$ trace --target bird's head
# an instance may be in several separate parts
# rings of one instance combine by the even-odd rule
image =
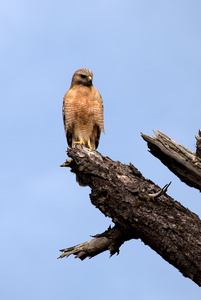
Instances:
[[[91,70],[87,69],[80,69],[78,70],[74,73],[74,74],[72,78],[71,87],[74,85],[78,85],[91,86],[92,84],[93,76],[93,72]]]

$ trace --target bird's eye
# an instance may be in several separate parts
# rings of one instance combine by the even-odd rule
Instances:
[[[86,78],[86,75],[80,74],[81,78],[84,78],[82,79]]]

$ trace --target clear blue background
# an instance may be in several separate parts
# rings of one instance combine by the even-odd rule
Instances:
[[[110,219],[105,217],[90,202],[89,197],[90,189],[80,187],[69,169],[59,167],[66,159],[66,142],[61,115],[62,99],[69,87],[73,73],[80,68],[90,68],[94,73],[94,83],[103,97],[106,135],[102,135],[98,152],[125,163],[132,162],[144,175],[162,187],[171,180],[173,182],[168,191],[170,195],[197,214],[201,216],[201,200],[200,193],[184,184],[147,151],[147,146],[140,136],[140,132],[152,135],[152,129],[160,130],[181,144],[194,151],[196,142],[194,137],[200,128],[201,96],[201,2],[197,0],[192,1],[130,0],[120,1],[116,0],[32,1],[16,1],[8,0],[0,3],[0,58],[1,138],[0,157],[1,161],[0,256],[0,299],[42,300],[67,299],[71,300],[86,299],[139,299],[173,299],[201,299],[201,289],[192,281],[183,277],[177,270],[139,240],[133,240],[126,243],[120,248],[120,255],[109,258],[110,253],[106,252],[90,260],[82,261],[72,258],[57,260],[59,249],[72,246],[90,239],[89,235],[103,232],[111,223]]]

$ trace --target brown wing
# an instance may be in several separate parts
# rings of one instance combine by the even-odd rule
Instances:
[[[104,132],[104,125],[103,108],[103,103],[102,98],[100,94],[97,89],[93,86],[93,99],[92,104],[93,102],[92,111],[93,109],[94,120],[95,124],[99,127],[102,132]]]
[[[98,147],[101,133],[101,130],[99,126],[95,125],[93,130],[94,142],[95,149],[99,148]]]
[[[67,140],[68,145],[71,147],[72,147],[73,130],[72,109],[72,105],[71,105],[73,94],[71,89],[67,91],[63,99],[63,108],[62,106],[63,119],[64,127]]]
[[[92,134],[91,143],[93,148],[97,149],[99,143],[101,132],[102,130],[104,133],[104,127],[103,108],[103,103],[102,98],[100,94],[97,89],[93,86],[92,92],[93,96],[93,99],[91,99],[91,107],[93,118],[94,126]]]

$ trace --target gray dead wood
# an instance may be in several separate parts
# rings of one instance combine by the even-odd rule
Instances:
[[[197,139],[196,146],[196,154],[200,159],[201,157],[201,130],[198,131],[198,136],[196,136],[196,141]]]
[[[77,181],[83,185],[88,185],[91,189],[90,197],[92,204],[96,207],[106,216],[111,218],[115,226],[96,236],[91,240],[69,248],[62,249],[61,258],[72,254],[81,259],[88,257],[92,257],[108,249],[111,255],[119,252],[119,247],[126,241],[132,239],[141,239],[145,244],[149,246],[168,262],[178,269],[184,276],[191,279],[201,287],[201,222],[198,216],[186,208],[166,194],[167,184],[164,188],[162,193],[160,188],[151,181],[144,178],[140,172],[131,163],[127,165],[103,156],[99,153],[78,145],[77,148],[68,149],[68,155],[73,159],[67,161],[61,166],[70,167],[71,171],[76,174]],[[133,255],[135,260],[135,249],[133,249]]]
[[[145,134],[141,134],[143,138],[147,143],[151,153],[161,161],[165,165],[177,176],[184,182],[191,187],[193,187],[201,191],[201,143],[200,130],[199,133],[199,137],[196,137],[197,141],[197,149],[195,153],[186,148],[159,131],[154,131],[155,137],[149,136]]]
[[[67,257],[72,254],[74,254],[75,258],[79,258],[83,260],[87,257],[91,258],[107,250],[111,251],[110,252],[110,256],[114,255],[115,253],[119,254],[119,249],[120,247],[125,241],[130,239],[128,236],[126,239],[126,232],[121,231],[118,227],[119,226],[114,226],[113,228],[109,227],[104,233],[95,235],[93,239],[88,241],[69,248],[63,249],[59,251],[64,252],[58,257],[60,258]]]

